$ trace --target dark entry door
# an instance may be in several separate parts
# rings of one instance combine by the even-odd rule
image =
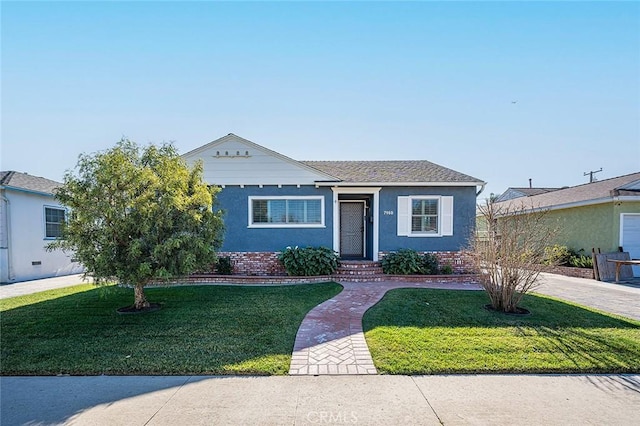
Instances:
[[[364,258],[365,254],[365,226],[365,201],[344,201],[340,203],[340,256],[344,258]]]

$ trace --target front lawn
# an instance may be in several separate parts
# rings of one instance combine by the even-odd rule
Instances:
[[[375,365],[379,372],[389,374],[486,373],[607,373],[640,372],[640,322],[608,315],[557,300],[535,295],[527,295],[521,305],[533,312],[528,316],[513,316],[487,311],[482,307],[489,302],[484,292],[419,289],[398,289],[388,292],[383,300],[366,313],[363,322],[366,337]]]
[[[44,292],[0,301],[0,374],[5,375],[53,375],[57,374],[90,375],[104,374],[119,375],[242,374],[287,374],[297,329],[307,312],[318,304],[340,292],[341,286],[333,283],[292,286],[264,287],[218,286],[188,286],[146,289],[149,301],[163,303],[160,311],[135,315],[118,315],[116,309],[133,303],[133,290],[113,286],[101,289],[86,285]]]

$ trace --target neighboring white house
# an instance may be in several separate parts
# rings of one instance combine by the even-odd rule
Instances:
[[[60,183],[47,179],[13,171],[1,171],[0,176],[0,283],[7,283],[80,273],[84,270],[79,263],[72,261],[72,255],[58,250],[50,252],[46,251],[46,245],[60,235],[60,225],[65,219],[66,211],[54,198],[53,191]]]

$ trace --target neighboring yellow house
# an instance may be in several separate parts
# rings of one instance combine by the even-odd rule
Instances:
[[[592,249],[608,252],[622,250],[630,253],[631,258],[640,259],[640,171],[631,174],[571,187],[554,190],[534,195],[516,198],[498,202],[497,206],[519,205],[524,202],[526,206],[535,210],[545,209],[549,211],[549,220],[556,221],[559,231],[555,242],[577,251],[582,250],[588,255]],[[634,275],[640,276],[640,268],[634,266]],[[482,224],[478,222],[478,229],[482,229]]]

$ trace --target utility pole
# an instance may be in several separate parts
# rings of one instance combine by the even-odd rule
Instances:
[[[589,175],[590,177],[590,182],[588,183],[592,183],[598,180],[595,177],[594,179],[594,174],[603,171],[602,166],[599,170],[586,172],[583,173],[583,176],[585,176]]]

